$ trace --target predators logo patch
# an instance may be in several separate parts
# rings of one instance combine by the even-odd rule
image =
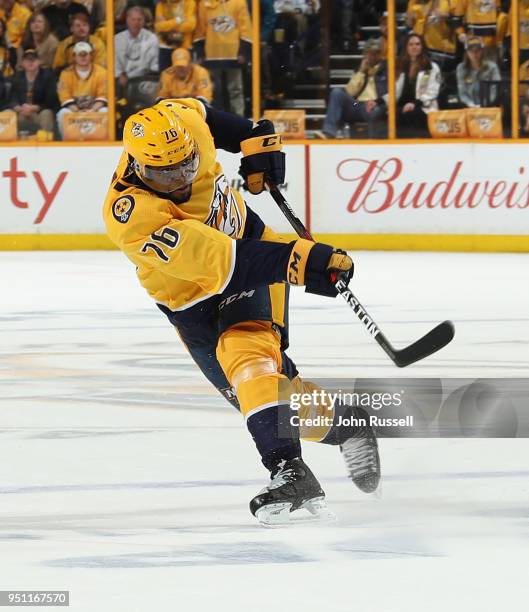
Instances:
[[[242,225],[243,219],[236,200],[224,174],[216,177],[213,194],[208,215],[204,223],[209,226],[218,230],[235,239],[240,233]]]
[[[213,31],[219,33],[228,33],[232,31],[236,28],[236,22],[228,15],[221,15],[210,19],[209,22]]]
[[[132,196],[127,195],[121,197],[114,202],[112,209],[113,215],[116,220],[121,223],[126,223],[129,219],[135,206],[135,202]]]

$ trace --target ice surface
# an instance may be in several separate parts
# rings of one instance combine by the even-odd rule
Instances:
[[[338,449],[305,444],[305,457],[319,477],[339,522],[329,525],[269,530],[257,526],[246,504],[267,479],[238,414],[209,388],[166,321],[137,284],[132,266],[118,253],[1,253],[0,358],[0,589],[70,589],[72,610],[153,612],[169,610],[414,612],[527,610],[529,598],[529,440],[382,440],[381,447],[384,475],[382,500],[362,495],[346,479]],[[529,376],[529,258],[524,255],[488,255],[356,253],[355,291],[397,347],[412,341],[442,319],[453,318],[457,328],[455,341],[440,353],[404,371],[396,370],[342,303],[292,291],[290,354],[304,376]]]

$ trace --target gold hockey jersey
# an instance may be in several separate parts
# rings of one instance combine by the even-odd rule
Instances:
[[[464,15],[465,28],[467,35],[479,36],[483,38],[484,44],[488,47],[497,43],[496,37],[498,25],[502,21],[501,0],[465,0],[465,17]]]
[[[163,71],[160,76],[160,84],[158,94],[160,98],[181,97],[202,97],[211,103],[213,95],[213,87],[208,70],[197,64],[192,64],[192,69],[188,77],[184,80],[177,78],[174,67],[169,68]]]
[[[58,86],[58,94],[61,105],[63,106],[73,102],[76,97],[89,96],[101,101],[107,102],[107,73],[106,69],[94,64],[91,69],[87,78],[81,78],[74,66],[67,67],[60,74]]]
[[[407,13],[413,24],[413,32],[423,36],[428,49],[449,55],[454,55],[457,47],[457,40],[455,20],[462,18],[464,10],[463,0],[435,0],[426,3],[422,3],[411,0],[408,4]]]
[[[162,0],[156,4],[155,13],[155,31],[158,35],[161,47],[173,48],[181,45],[186,48],[191,48],[192,44],[193,34],[196,24],[196,4],[195,0]]]
[[[212,135],[205,120],[206,114],[203,104],[195,99],[178,99],[172,101],[179,106],[177,112],[197,143],[200,155],[199,169],[188,201],[177,204],[148,190],[130,169],[126,152],[122,155],[104,203],[103,215],[108,234],[112,240],[136,266],[140,282],[154,300],[174,311],[186,309],[222,291],[229,283],[235,262],[235,239],[243,236],[246,219],[246,207],[242,196],[231,188],[216,157],[216,150]]]
[[[236,60],[240,50],[240,42],[244,40],[247,44],[252,42],[252,30],[251,21],[247,7],[246,0],[202,0],[199,4],[197,22],[194,38],[195,43],[205,40],[205,60]]]

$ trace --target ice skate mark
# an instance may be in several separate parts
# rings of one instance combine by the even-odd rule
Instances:
[[[50,567],[73,568],[146,568],[202,566],[242,565],[253,564],[285,564],[317,561],[317,558],[298,552],[290,547],[281,543],[273,543],[251,542],[234,544],[214,543],[215,542],[188,548],[176,548],[161,552],[157,551],[153,552],[137,553],[108,556],[93,556],[65,558],[44,562],[43,565]]]
[[[8,495],[42,493],[56,493],[80,491],[111,491],[163,489],[178,489],[224,487],[242,487],[257,486],[263,483],[261,479],[237,479],[232,480],[201,480],[149,482],[137,482],[86,484],[31,485],[17,486],[6,486],[0,487],[0,495]],[[423,474],[390,474],[384,476],[384,482],[444,480],[472,480],[512,478],[529,478],[529,470],[514,470],[510,471],[484,472],[446,472]],[[321,478],[323,483],[347,483],[346,476]]]

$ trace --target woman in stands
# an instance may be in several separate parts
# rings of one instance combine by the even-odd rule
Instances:
[[[23,36],[22,43],[17,50],[17,58],[18,56],[17,68],[21,69],[23,52],[26,49],[36,49],[40,62],[41,68],[51,68],[57,47],[59,43],[57,38],[50,30],[50,25],[48,20],[44,14],[40,12],[35,12],[29,19]]]
[[[472,36],[467,38],[465,46],[466,50],[464,60],[457,66],[456,73],[459,102],[466,107],[473,108],[484,106],[494,106],[498,100],[498,85],[493,84],[501,80],[499,68],[495,62],[484,59],[484,44],[481,38]]]
[[[441,83],[441,73],[438,65],[429,59],[422,37],[413,33],[406,37],[403,49],[397,61],[396,88],[397,110],[397,124],[399,137],[423,137],[428,136],[427,123],[427,113],[438,109],[437,100]]]

